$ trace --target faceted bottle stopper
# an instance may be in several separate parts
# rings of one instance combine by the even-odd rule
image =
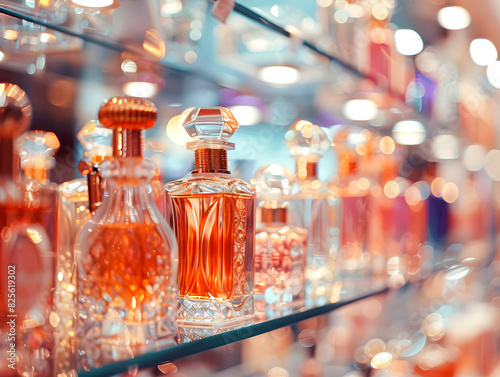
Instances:
[[[31,103],[25,92],[17,85],[9,83],[0,83],[0,138],[6,137],[15,138],[20,135],[29,128],[33,116]]]
[[[226,145],[235,147],[232,143],[227,143],[227,142],[238,128],[238,123],[234,116],[229,109],[222,107],[198,107],[192,109],[183,122],[183,126],[192,139],[196,141],[210,141],[214,145]],[[193,143],[188,143],[188,148],[193,149],[195,148],[189,148],[189,144],[193,145]],[[195,141],[195,145],[199,145]]]
[[[125,97],[114,97],[102,106],[99,111],[99,122],[104,126],[113,129],[113,155],[116,157],[136,157],[143,156],[144,142],[144,137],[141,131],[152,128],[156,122],[157,118],[157,110],[153,102],[145,98]]]
[[[50,169],[55,165],[54,157],[60,146],[60,143],[57,137],[54,133],[44,131],[36,130],[23,133],[16,141],[16,148],[19,152],[20,163],[22,168],[35,168]]]
[[[330,142],[324,131],[318,126],[304,120],[299,120],[292,124],[285,134],[285,139],[287,146],[293,155],[297,157],[303,157],[310,161],[317,161],[330,146]]]
[[[112,130],[108,128],[100,126],[97,121],[93,120],[83,126],[77,134],[77,138],[84,149],[83,155],[95,162],[100,162],[106,157],[112,156]]]

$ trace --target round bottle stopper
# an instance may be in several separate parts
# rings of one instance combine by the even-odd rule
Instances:
[[[303,157],[307,159],[307,161],[316,162],[325,152],[330,146],[330,142],[324,131],[318,126],[304,120],[298,120],[291,125],[285,134],[285,141],[292,155],[298,157]]]
[[[93,120],[84,125],[77,134],[77,138],[84,149],[84,157],[88,158],[93,162],[101,162],[104,158],[112,156],[112,130],[108,128],[100,126],[97,121]]]
[[[25,92],[17,85],[9,83],[0,83],[0,138],[16,138],[29,128],[33,116],[31,103]]]
[[[16,141],[16,149],[18,149],[21,166],[23,170],[28,169],[42,169],[49,170],[55,165],[54,157],[60,147],[60,143],[57,137],[54,133],[44,131],[36,130],[23,133]]]
[[[190,137],[196,141],[187,143],[188,149],[195,149],[204,146],[210,148],[220,148],[233,149],[235,144],[227,142],[232,136],[238,128],[238,123],[231,111],[223,107],[198,107],[192,109],[184,120],[183,126]]]
[[[141,131],[149,129],[153,127],[157,119],[157,110],[152,101],[143,98],[127,97],[114,97],[100,107],[98,119],[103,126],[113,129],[113,155],[116,157],[143,157],[144,139]]]

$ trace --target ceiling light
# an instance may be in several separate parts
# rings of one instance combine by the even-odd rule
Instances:
[[[161,7],[161,15],[166,17],[179,14],[182,12],[183,8],[182,2],[179,0],[166,0],[162,6]]]
[[[472,41],[470,45],[470,54],[472,59],[475,64],[482,66],[486,66],[496,61],[498,54],[497,50],[495,46],[492,42],[487,39],[479,38]]]
[[[450,30],[456,30],[463,29],[469,26],[471,21],[470,15],[466,9],[462,7],[458,6],[452,6],[443,8],[438,11],[437,18],[440,25],[444,28]]]
[[[395,45],[397,50],[400,54],[409,56],[418,54],[422,51],[424,46],[423,41],[419,34],[415,31],[411,29],[400,29],[396,30],[394,38],[395,40]]]
[[[128,82],[124,84],[123,89],[124,93],[129,96],[145,98],[150,98],[154,97],[157,93],[159,89],[158,85],[154,83],[148,82],[135,81],[133,82]]]
[[[239,125],[247,126],[254,125],[260,123],[261,119],[261,114],[259,109],[254,106],[238,105],[236,106],[230,106],[229,108],[235,117],[238,121]]]
[[[271,84],[282,85],[288,85],[298,81],[300,74],[299,70],[295,67],[282,65],[276,65],[270,66],[261,67],[258,72],[258,76],[261,80]]]
[[[373,120],[377,116],[378,110],[377,105],[373,101],[365,99],[353,99],[345,103],[343,107],[343,113],[346,118],[350,120],[359,121],[366,121]]]
[[[109,9],[118,7],[120,4],[118,1],[114,0],[71,0],[71,3],[73,3],[73,5],[79,6],[84,8]]]
[[[413,120],[405,120],[396,123],[392,130],[392,134],[393,138],[398,144],[403,145],[419,145],[425,140],[426,136],[426,132],[425,128],[421,122]]]
[[[494,87],[498,89],[500,89],[500,61],[496,61],[488,65],[486,72],[487,78],[490,84]]]

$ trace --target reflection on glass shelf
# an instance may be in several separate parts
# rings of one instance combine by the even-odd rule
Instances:
[[[130,367],[136,366],[140,369],[156,365],[182,357],[209,350],[246,339],[320,315],[330,312],[351,303],[365,299],[372,296],[386,292],[388,289],[385,281],[373,281],[368,284],[363,284],[363,288],[341,296],[339,301],[320,306],[311,306],[312,300],[305,300],[305,306],[294,310],[288,309],[283,311],[279,314],[273,311],[273,316],[280,315],[270,320],[264,316],[254,318],[254,322],[249,324],[226,328],[203,327],[179,327],[178,340],[180,344],[166,348],[151,346],[147,354],[137,355],[130,354],[130,359],[120,360],[110,360],[109,364],[89,371],[79,371],[78,376],[96,377],[113,375],[122,372],[128,372]]]

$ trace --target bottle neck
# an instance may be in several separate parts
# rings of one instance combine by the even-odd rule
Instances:
[[[279,223],[287,223],[287,208],[272,208],[258,207],[258,213],[260,216],[260,222],[268,224]]]
[[[18,153],[16,153],[14,146],[14,142],[13,138],[9,137],[0,137],[0,176],[6,177],[13,180],[16,180],[18,175],[19,170],[18,168],[19,160]]]
[[[120,127],[113,129],[113,157],[139,157],[143,156],[144,148],[144,138],[142,130],[125,129]]]
[[[100,205],[102,201],[105,180],[104,180],[100,171],[98,165],[94,165],[91,172],[87,176],[88,192],[89,202],[89,206],[90,212],[94,213],[95,211]]]
[[[48,178],[49,174],[49,170],[47,169],[34,166],[30,166],[22,168],[23,174],[26,177],[34,180],[40,183],[45,185],[49,183],[50,182]]]
[[[191,173],[221,173],[230,174],[230,171],[228,169],[227,154],[227,150],[222,148],[218,149],[212,148],[199,148],[195,150],[195,170]]]
[[[317,179],[317,161],[307,161],[306,159],[298,158],[297,161],[296,169],[297,175],[301,180],[313,180]]]

